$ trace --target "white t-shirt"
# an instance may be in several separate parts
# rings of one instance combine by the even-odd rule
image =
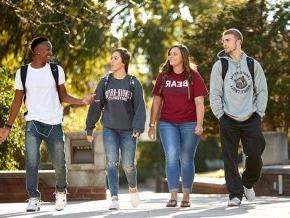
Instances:
[[[26,84],[26,99],[25,104],[28,112],[25,117],[26,121],[36,120],[47,124],[54,125],[62,123],[63,111],[62,107],[60,103],[58,93],[56,87],[55,81],[49,64],[47,64],[41,68],[33,68],[30,63],[27,70]],[[15,89],[19,90],[23,90],[23,86],[21,80],[20,69],[18,69],[16,73],[15,82]],[[65,80],[64,72],[62,67],[58,66],[59,78],[58,85],[64,84]]]

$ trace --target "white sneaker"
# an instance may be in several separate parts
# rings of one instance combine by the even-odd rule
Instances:
[[[28,212],[32,212],[39,211],[40,209],[40,200],[39,198],[31,197],[33,198],[29,198],[28,207],[27,205],[26,211]]]
[[[140,203],[140,200],[138,192],[137,191],[135,192],[131,192],[130,195],[131,201],[131,205],[134,207],[138,207]]]
[[[253,187],[249,189],[244,186],[243,189],[244,187],[244,192],[245,196],[248,201],[253,201],[255,198],[255,192],[253,188]]]
[[[59,211],[64,209],[67,203],[67,201],[66,192],[56,192],[55,197],[56,201],[55,199],[55,209]]]
[[[119,210],[119,207],[118,198],[114,196],[115,197],[112,197],[111,205],[109,206],[109,210]]]
[[[228,206],[231,206],[229,207],[234,206],[239,206],[241,204],[241,200],[239,198],[235,197],[231,199],[228,201]]]

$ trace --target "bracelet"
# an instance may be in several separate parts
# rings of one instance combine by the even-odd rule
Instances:
[[[4,128],[9,129],[13,128],[12,127],[12,125],[5,123],[4,126]]]
[[[149,123],[149,127],[155,127],[155,123]]]

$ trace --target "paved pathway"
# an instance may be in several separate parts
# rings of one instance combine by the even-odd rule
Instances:
[[[220,218],[224,217],[236,218],[240,217],[247,218],[255,217],[256,218],[285,218],[290,217],[290,198],[280,197],[257,197],[256,201],[252,203],[245,201],[243,203],[240,207],[227,207],[227,195],[205,195],[191,194],[192,204],[191,208],[180,209],[179,207],[175,208],[165,208],[165,204],[169,195],[166,193],[155,193],[148,191],[144,191],[140,193],[142,204],[137,208],[132,208],[129,201],[129,195],[125,193],[120,195],[120,205],[121,209],[118,211],[107,211],[108,203],[106,200],[98,201],[78,202],[74,201],[69,203],[64,211],[54,211],[54,204],[49,202],[45,202],[42,204],[41,211],[34,213],[25,213],[26,203],[0,203],[0,218],[15,217],[33,217],[44,218],[49,217],[72,218],[109,217],[143,218],[148,217],[158,217],[162,218],[175,217],[181,218],[188,217],[216,217]]]

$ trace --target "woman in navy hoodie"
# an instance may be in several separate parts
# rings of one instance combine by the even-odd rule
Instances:
[[[87,138],[91,143],[93,139],[92,133],[96,123],[102,114],[101,122],[103,126],[103,136],[104,148],[106,155],[107,178],[112,201],[109,210],[119,209],[118,197],[119,179],[118,171],[119,161],[119,151],[120,149],[122,159],[121,163],[127,178],[132,206],[137,207],[140,202],[137,189],[137,170],[135,164],[135,154],[137,143],[137,139],[144,130],[146,115],[143,94],[143,89],[139,81],[133,76],[128,74],[128,69],[130,58],[129,52],[123,48],[118,48],[113,53],[111,59],[111,73],[102,78],[98,84],[95,92],[96,96],[95,101],[90,107],[87,115],[86,124]]]

